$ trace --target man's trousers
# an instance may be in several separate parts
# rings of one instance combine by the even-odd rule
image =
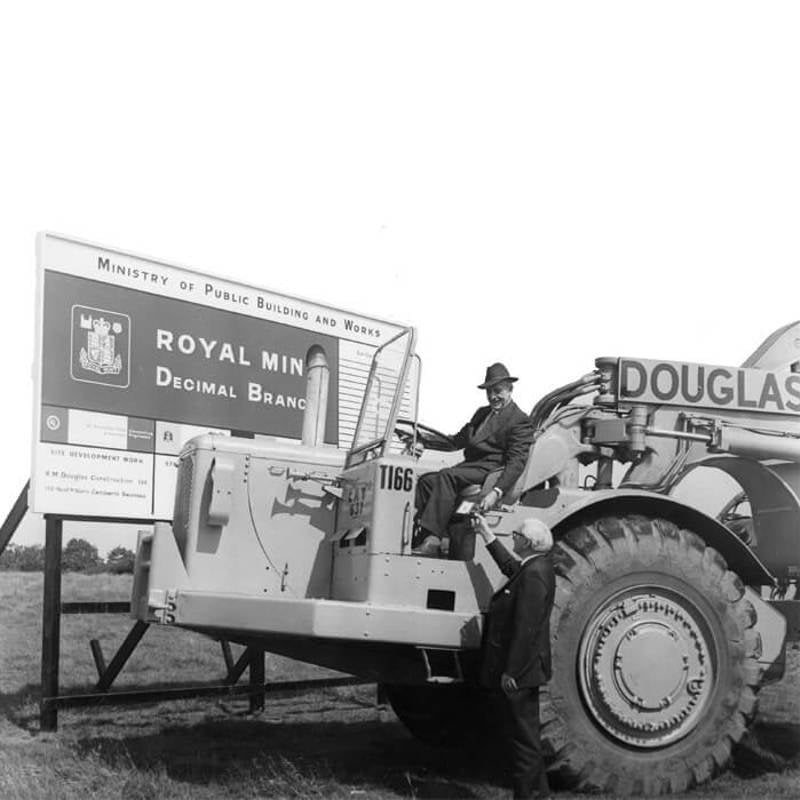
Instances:
[[[517,800],[549,796],[549,790],[540,738],[539,699],[539,687],[517,689],[505,697],[508,714],[507,723],[511,750],[513,798]]]
[[[425,474],[420,477],[417,484],[415,502],[418,526],[441,538],[445,536],[448,523],[455,510],[459,493],[468,486],[474,484],[482,485],[485,478],[492,470],[497,469],[497,465],[463,463],[439,471]]]

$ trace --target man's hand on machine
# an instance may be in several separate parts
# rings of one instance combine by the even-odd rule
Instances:
[[[496,487],[479,498],[478,503],[480,510],[484,512],[492,510],[499,502],[503,495],[502,490]]]

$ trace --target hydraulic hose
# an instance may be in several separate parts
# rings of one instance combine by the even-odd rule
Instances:
[[[575,398],[592,392],[599,388],[600,382],[600,375],[599,371],[593,371],[577,380],[556,389],[547,394],[538,401],[531,412],[530,417],[535,429],[540,428],[543,421],[547,419],[554,410],[559,406],[569,402]]]

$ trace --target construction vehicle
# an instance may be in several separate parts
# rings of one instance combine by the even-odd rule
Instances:
[[[576,789],[647,794],[678,792],[705,781],[722,770],[755,714],[759,687],[783,674],[786,642],[797,635],[796,592],[800,559],[800,322],[775,331],[740,368],[625,358],[598,358],[591,373],[544,396],[531,411],[535,437],[524,473],[486,519],[502,542],[524,518],[538,517],[554,530],[557,589],[552,619],[553,677],[542,693],[542,732],[552,778]],[[491,724],[475,709],[488,707],[477,683],[483,613],[503,578],[482,545],[476,546],[462,517],[454,516],[449,555],[423,558],[411,550],[417,475],[428,469],[417,445],[426,444],[426,456],[448,448],[449,438],[412,420],[397,420],[410,364],[415,355],[415,331],[408,328],[375,352],[351,449],[347,453],[320,444],[319,419],[326,415],[309,399],[303,444],[206,435],[189,441],[181,453],[173,522],[140,534],[132,606],[138,619],[187,628],[383,683],[396,714],[416,736],[451,745]],[[719,519],[676,496],[685,480],[707,472],[700,484],[713,492],[712,474],[727,473],[742,494]]]

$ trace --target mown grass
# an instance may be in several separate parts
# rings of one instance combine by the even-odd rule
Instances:
[[[183,685],[222,679],[226,673],[220,645],[204,636],[187,631],[151,626],[117,680],[114,688],[171,684]],[[40,684],[40,664],[42,577],[40,573],[5,573],[0,573],[0,667],[0,693],[4,694]],[[134,623],[124,614],[82,614],[61,616],[61,690],[66,691],[89,689],[97,680],[97,672],[89,645],[90,638],[98,639],[108,662]],[[130,599],[131,577],[126,575],[65,573],[62,580],[62,601],[126,601]],[[326,670],[270,655],[266,664],[267,679],[302,679],[331,673]],[[241,653],[242,648],[232,645],[234,659]]]
[[[251,716],[246,699],[194,700],[122,708],[108,707],[61,710],[58,734],[41,734],[38,729],[38,696],[41,625],[41,575],[0,572],[0,800],[154,800],[162,798],[209,800],[220,798],[321,798],[379,800],[390,798],[474,798],[478,800],[507,796],[505,769],[473,754],[426,746],[410,737],[390,712],[380,716],[374,704],[374,686],[309,692],[297,697],[268,697],[264,711]],[[732,769],[717,780],[683,797],[705,800],[725,798],[794,798],[800,796],[800,653],[794,651],[788,678],[762,692],[760,722],[737,751]],[[151,628],[118,681],[120,687],[221,680],[225,672],[219,645],[201,636],[181,631]],[[87,640],[100,638],[108,659],[133,623],[119,615],[81,615],[62,618],[62,690],[85,691],[97,680]],[[131,580],[124,576],[64,575],[64,600],[127,600]],[[277,680],[327,674],[321,669],[268,655],[267,676]],[[579,795],[558,793],[565,800]]]

